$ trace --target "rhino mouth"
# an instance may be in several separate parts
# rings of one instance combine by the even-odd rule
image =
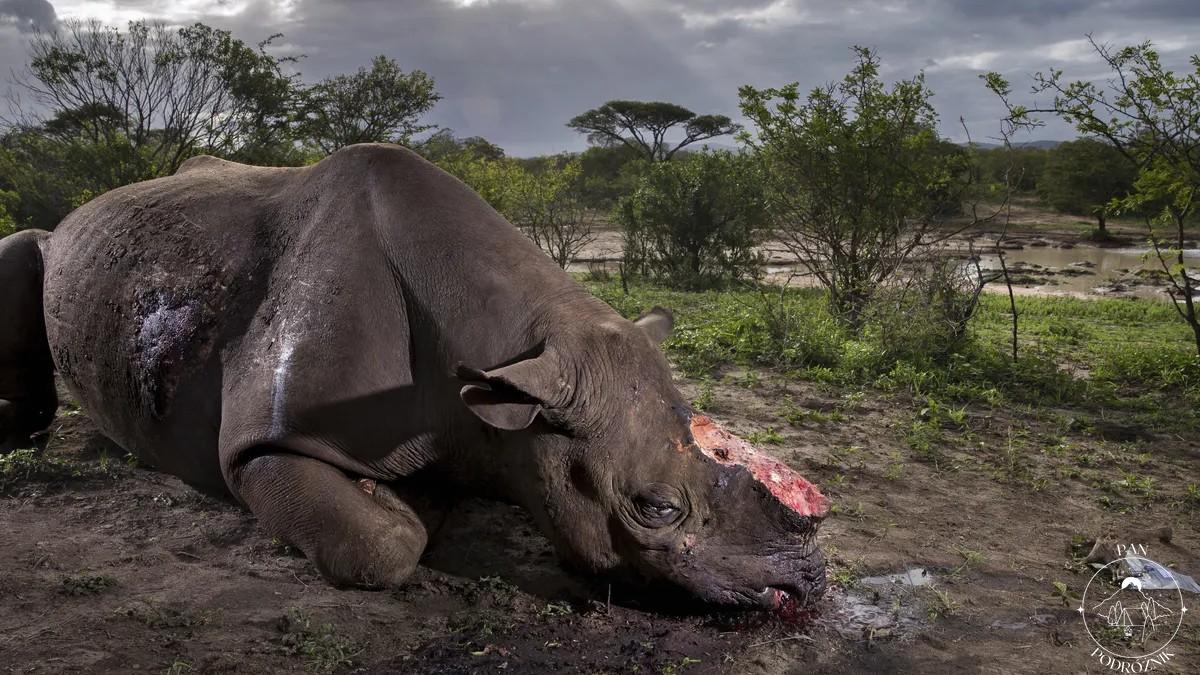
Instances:
[[[819,584],[791,585],[779,585],[767,586],[754,596],[756,608],[772,611],[778,611],[793,608],[809,608],[814,606],[824,593],[824,583]]]
[[[826,581],[823,567],[810,573],[802,573],[794,581],[773,583],[764,586],[722,591],[709,594],[701,593],[702,601],[711,606],[717,606],[738,610],[790,611],[810,609],[817,605],[826,592]]]

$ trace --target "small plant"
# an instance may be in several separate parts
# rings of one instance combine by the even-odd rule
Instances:
[[[713,409],[714,397],[714,392],[712,380],[706,377],[701,380],[697,396],[693,401],[693,407],[699,411],[710,411]]]
[[[1186,487],[1185,497],[1184,498],[1185,502],[1193,506],[1200,506],[1200,484],[1190,483]]]
[[[927,397],[927,404],[917,413],[920,419],[940,428],[953,427],[961,430],[966,428],[966,406],[957,408],[940,403],[932,397]]]
[[[768,445],[782,445],[785,441],[784,437],[780,434],[772,427],[762,431],[757,431],[749,433],[746,437],[747,442],[756,445],[770,444]]]
[[[854,506],[844,506],[840,504],[833,504],[830,509],[830,513],[834,515],[840,515],[852,518],[861,521],[866,519],[866,512],[861,502],[857,502]]]
[[[892,452],[890,455],[891,461],[888,465],[884,473],[885,480],[894,481],[898,480],[903,476],[904,466],[902,457],[899,452]]]
[[[60,592],[73,596],[96,595],[117,585],[117,580],[111,576],[101,575],[80,575],[63,577],[60,583]]]
[[[1156,480],[1151,476],[1139,476],[1133,473],[1121,471],[1121,479],[1113,483],[1114,488],[1132,493],[1147,498],[1152,498],[1156,490]]]
[[[671,663],[664,666],[661,670],[662,675],[674,675],[680,672],[688,666],[701,663],[700,659],[684,656],[680,661]]]
[[[948,592],[934,587],[929,588],[934,597],[934,601],[930,606],[927,611],[930,620],[935,620],[942,616],[952,616],[956,614],[961,606],[954,600]]]
[[[944,441],[944,436],[939,425],[934,422],[918,419],[913,421],[905,431],[904,436],[904,441],[919,457],[928,461],[935,461],[940,455],[936,446]]]
[[[828,572],[828,579],[842,588],[852,588],[857,582],[860,575],[856,565],[851,564],[847,566],[831,566]]]
[[[959,579],[964,571],[979,564],[984,560],[984,556],[982,552],[959,545],[953,548],[962,557],[963,562],[951,571],[948,576],[953,579]]]
[[[138,621],[148,627],[156,629],[189,629],[209,624],[211,620],[211,614],[207,612],[194,614],[169,607],[159,607],[139,603],[119,608],[115,612]]]
[[[353,665],[353,659],[362,651],[354,642],[337,634],[334,625],[330,623],[317,624],[308,613],[297,608],[292,608],[280,621],[280,628],[284,635],[282,642],[288,654],[304,658],[314,670],[325,673],[332,672],[338,668]]]
[[[788,424],[796,428],[807,422],[817,423],[836,422],[841,421],[843,416],[840,410],[835,410],[827,413],[822,411],[803,408],[796,405],[791,399],[787,399],[781,407],[779,414]]]
[[[538,610],[537,615],[541,618],[545,618],[561,616],[568,616],[573,613],[573,609],[569,603],[565,601],[558,601],[548,603],[542,608]]]
[[[834,447],[830,450],[830,454],[838,467],[845,469],[864,469],[866,465],[863,449],[859,446],[855,445]]]
[[[167,668],[166,675],[182,675],[193,672],[193,667],[191,663],[181,659],[177,659]]]
[[[1065,583],[1058,581],[1053,581],[1052,586],[1054,590],[1054,597],[1061,600],[1064,606],[1074,606],[1078,604],[1080,600],[1079,596],[1072,592]]]
[[[740,384],[745,388],[750,389],[754,389],[761,385],[762,381],[761,375],[758,371],[752,370],[747,370],[742,377]]]

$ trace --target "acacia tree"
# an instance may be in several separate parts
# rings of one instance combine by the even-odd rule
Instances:
[[[1131,194],[1110,202],[1115,211],[1144,214],[1153,255],[1166,276],[1173,307],[1193,331],[1197,351],[1200,355],[1200,320],[1194,300],[1199,279],[1187,268],[1185,259],[1186,225],[1200,210],[1200,55],[1191,56],[1191,71],[1178,74],[1163,67],[1158,54],[1150,42],[1116,49],[1098,43],[1088,36],[1095,53],[1109,69],[1111,76],[1105,83],[1066,80],[1062,70],[1034,74],[1032,94],[1053,94],[1053,103],[1047,107],[1029,107],[1013,103],[1011,87],[1007,80],[995,72],[984,75],[986,86],[1006,104],[1008,132],[1044,125],[1039,114],[1052,114],[1073,125],[1081,135],[1107,140],[1137,171]]]
[[[698,141],[735,133],[741,128],[724,115],[699,115],[684,107],[672,103],[613,100],[573,118],[567,123],[568,127],[587,135],[589,142],[608,147],[622,144],[638,150],[649,162],[670,160],[680,149]],[[676,127],[683,131],[684,139],[671,145],[665,138]]]
[[[922,73],[887,88],[879,76],[879,60],[868,48],[854,47],[858,63],[842,81],[813,89],[803,101],[797,84],[761,90],[745,85],[740,90],[742,112],[756,125],[755,133],[742,136],[762,160],[776,222],[776,236],[829,292],[832,314],[854,329],[862,325],[863,311],[881,285],[896,273],[914,251],[948,236],[936,227],[955,212],[972,180],[968,154],[938,138],[935,131],[937,120]]]
[[[93,22],[68,21],[51,30],[35,32],[30,43],[30,64],[16,82],[49,116],[48,120],[25,121],[21,127],[40,127],[41,134],[64,143],[85,142],[93,148],[107,148],[107,162],[99,187],[105,189],[174,172],[185,158],[202,151],[231,155],[244,151],[261,155],[262,149],[286,142],[293,89],[292,78],[282,73],[282,64],[292,59],[275,58],[264,51],[276,35],[252,48],[225,31],[200,24],[179,28],[142,21],[130,22],[125,30]]]
[[[1038,193],[1050,206],[1060,211],[1074,213],[1089,213],[1097,217],[1097,236],[1103,238],[1107,236],[1106,221],[1113,208],[1113,200],[1123,197],[1132,189],[1136,174],[1136,167],[1126,160],[1116,148],[1107,142],[1086,138],[1060,144],[1049,152],[1037,186]]]
[[[330,77],[306,89],[303,94],[304,103],[299,125],[299,136],[328,154],[350,144],[369,142],[393,142],[407,144],[414,135],[433,127],[418,122],[442,97],[435,91],[433,78],[419,69],[405,73],[393,59],[380,55],[373,60],[370,68],[361,68],[354,74]]]

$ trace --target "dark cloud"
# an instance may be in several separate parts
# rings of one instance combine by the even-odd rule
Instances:
[[[36,30],[47,30],[53,28],[57,21],[56,13],[52,4],[46,0],[0,0],[0,23],[10,23],[22,32],[30,32]]]
[[[1155,40],[1170,68],[1186,68],[1186,58],[1200,47],[1200,7],[1198,0],[1006,0],[845,0],[835,3],[818,0],[335,0],[250,0],[239,3],[165,3],[149,0],[119,0],[113,3],[123,14],[177,11],[160,17],[179,22],[200,20],[233,30],[240,38],[255,42],[272,33],[284,32],[281,49],[307,55],[298,66],[308,80],[359,68],[377,54],[390,55],[408,69],[419,68],[432,74],[443,97],[430,119],[463,135],[482,135],[518,155],[581,149],[585,140],[564,126],[570,117],[613,98],[669,100],[696,110],[737,116],[737,89],[739,85],[774,86],[795,81],[807,88],[840,78],[852,64],[851,44],[875,47],[884,62],[883,76],[894,81],[925,69],[947,136],[963,139],[959,118],[964,117],[976,138],[996,133],[1001,105],[985,91],[977,75],[988,70],[1001,70],[1024,92],[1034,71],[1061,66],[1072,77],[1095,77],[1103,74],[1084,39],[1088,33],[1111,45]],[[54,9],[43,0],[0,0],[0,14],[19,15],[31,26],[31,8],[42,7],[42,20],[54,20]],[[55,0],[60,19],[103,4]],[[15,43],[0,25],[0,61],[9,58]],[[1041,136],[1067,137],[1071,130],[1051,126]]]

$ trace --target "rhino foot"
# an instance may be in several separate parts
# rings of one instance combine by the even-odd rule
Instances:
[[[288,453],[270,453],[257,456],[247,462],[236,475],[235,491],[268,531],[304,552],[325,578],[335,585],[377,589],[402,585],[414,571],[429,539],[426,528],[416,510],[385,486],[366,481],[355,481],[335,467],[315,459]]]

